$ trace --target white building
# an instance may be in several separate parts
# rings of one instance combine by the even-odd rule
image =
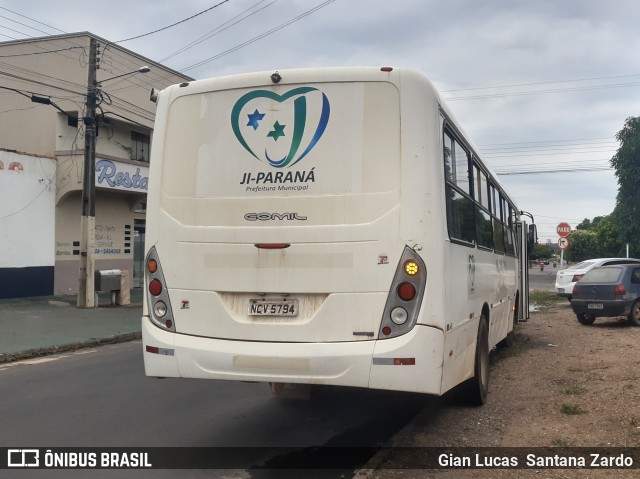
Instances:
[[[56,294],[76,294],[78,289],[81,230],[80,225],[84,151],[84,123],[88,76],[89,43],[92,37],[98,41],[98,62],[97,79],[99,91],[97,112],[95,220],[95,269],[119,269],[127,271],[134,285],[141,279],[149,148],[156,106],[149,99],[151,88],[162,89],[168,85],[193,80],[188,77],[89,33],[78,33],[0,43],[0,156],[3,166],[0,170],[0,298]],[[149,74],[133,73],[143,66],[151,67]]]

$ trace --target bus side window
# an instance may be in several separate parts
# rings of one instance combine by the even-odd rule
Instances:
[[[503,253],[505,252],[505,238],[502,221],[502,217],[500,199],[500,195],[494,184],[490,184],[491,209],[493,225],[493,234],[494,248],[496,252]]]
[[[465,148],[446,131],[444,137],[444,149],[443,154],[446,186],[445,190],[447,207],[447,217],[448,229],[450,238],[474,245],[476,241],[476,236],[474,214],[474,202],[471,196],[470,157]]]
[[[474,195],[476,202],[475,209],[476,235],[479,246],[489,249],[494,249],[493,236],[491,216],[489,212],[489,198],[488,179],[486,174],[475,162],[474,157]]]
[[[506,254],[512,256],[516,256],[516,250],[513,227],[513,209],[510,203],[505,199],[504,202],[504,211],[505,217],[504,224],[505,240],[505,244]]]

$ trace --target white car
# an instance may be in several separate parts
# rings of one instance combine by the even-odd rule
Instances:
[[[557,295],[567,297],[570,302],[575,284],[582,276],[595,267],[634,263],[640,263],[640,259],[628,258],[598,258],[584,261],[565,269],[561,270],[556,273],[556,280],[555,287]]]

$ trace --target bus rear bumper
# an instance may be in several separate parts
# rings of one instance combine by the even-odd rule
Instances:
[[[192,378],[346,386],[414,392],[439,395],[441,391],[444,335],[440,329],[419,325],[405,335],[390,339],[348,342],[320,343],[273,343],[223,340],[190,336],[163,331],[152,324],[143,316],[142,331],[145,371],[147,376]]]

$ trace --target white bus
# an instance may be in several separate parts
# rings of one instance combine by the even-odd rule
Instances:
[[[439,396],[466,380],[470,402],[484,403],[487,391],[489,351],[511,334],[515,320],[527,318],[526,224],[522,228],[519,212],[428,80],[410,69],[384,68],[305,69],[247,74],[203,80],[172,86],[157,94],[157,115],[151,153],[146,232],[146,297],[142,322],[145,372],[149,376],[269,382],[276,393],[292,385],[335,385],[416,392]]]

